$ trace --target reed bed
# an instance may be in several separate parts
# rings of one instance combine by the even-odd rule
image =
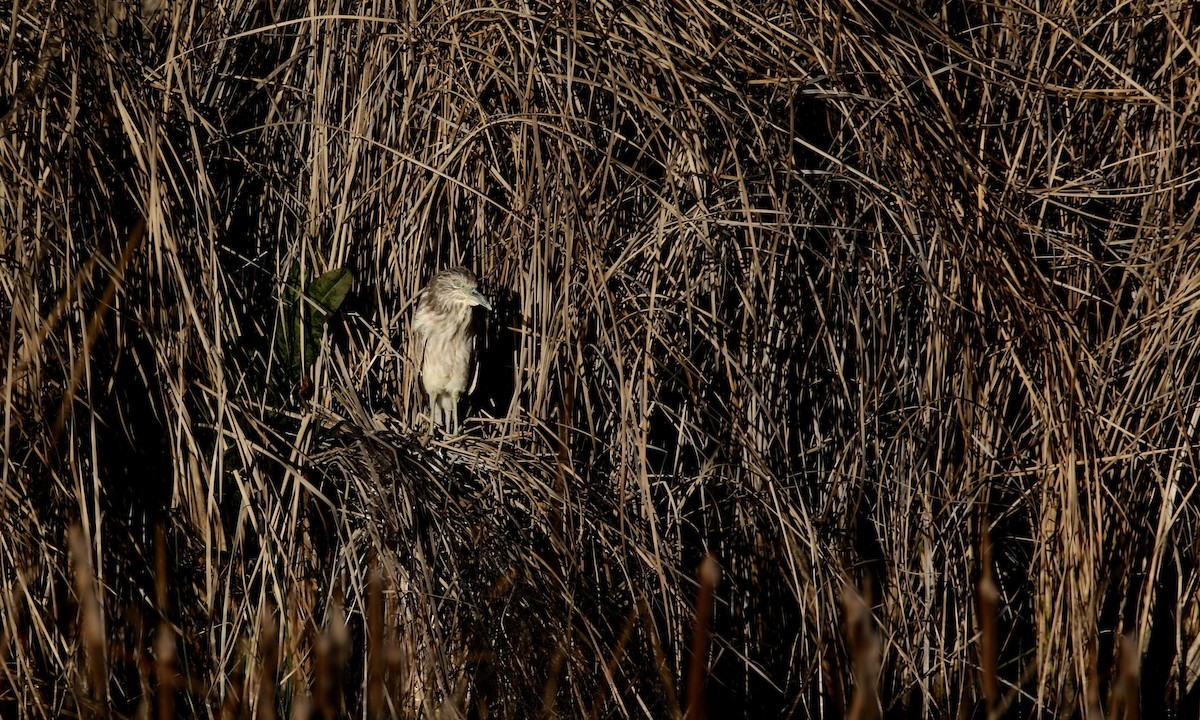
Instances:
[[[356,3],[18,0],[0,12],[0,349],[4,350],[0,558],[0,716],[9,717],[505,717],[1132,717],[1195,712],[1200,665],[1197,474],[1200,162],[1200,13],[1190,0],[1109,4],[880,1],[559,3],[536,0],[366,0]],[[495,308],[482,327],[480,380],[461,436],[427,437],[409,322],[418,290],[436,270],[455,263],[475,269]]]

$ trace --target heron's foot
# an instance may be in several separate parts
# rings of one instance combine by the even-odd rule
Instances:
[[[459,397],[459,393],[453,393],[450,398],[451,430],[451,435],[457,437],[461,428],[458,415]]]
[[[436,425],[440,424],[440,409],[436,400],[431,395],[429,405],[428,422],[425,433],[425,438],[427,441],[433,439],[434,430]]]

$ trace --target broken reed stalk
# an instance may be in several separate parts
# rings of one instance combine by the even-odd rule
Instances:
[[[846,642],[853,666],[854,692],[846,717],[850,720],[873,720],[880,717],[881,708],[878,693],[878,686],[881,663],[881,642],[875,630],[875,622],[870,609],[863,597],[851,584],[845,583],[842,593]]]
[[[979,527],[979,577],[977,583],[977,606],[979,639],[977,645],[979,657],[981,689],[988,718],[996,719],[999,688],[997,669],[997,624],[999,597],[999,592],[996,586],[992,568],[992,550],[986,512],[982,507],[977,516]]]
[[[162,525],[158,524],[155,529],[155,598],[159,619],[154,642],[154,660],[157,701],[157,717],[168,720],[175,717],[175,696],[177,679],[176,660],[176,640],[169,620],[168,563],[165,533]]]
[[[1140,720],[1140,671],[1141,658],[1136,638],[1127,635],[1121,637],[1118,644],[1117,673],[1110,690],[1108,720]]]
[[[366,603],[367,648],[366,687],[366,716],[372,720],[384,717],[384,693],[386,642],[386,637],[383,625],[384,609],[381,575],[377,558],[373,554],[368,564],[368,577]]]
[[[326,720],[332,720],[337,717],[342,703],[342,691],[345,680],[345,665],[350,648],[350,640],[346,623],[340,593],[334,599],[326,624],[316,644],[315,655],[314,681],[312,691],[312,701],[314,717]]]
[[[103,612],[96,586],[97,580],[93,572],[89,546],[80,526],[72,525],[69,532],[69,546],[75,569],[75,586],[78,603],[80,634],[85,654],[85,666],[87,670],[86,694],[90,699],[99,716],[107,716],[107,647]]]
[[[698,591],[693,622],[691,653],[688,676],[687,706],[686,717],[690,720],[704,720],[708,714],[706,688],[709,671],[708,663],[711,626],[714,607],[715,589],[720,577],[720,568],[715,558],[711,554],[705,556],[698,568]]]
[[[260,614],[260,625],[257,660],[257,685],[258,689],[255,716],[256,720],[276,720],[276,703],[278,683],[278,668],[280,660],[279,625],[275,618],[275,611],[268,606]]]

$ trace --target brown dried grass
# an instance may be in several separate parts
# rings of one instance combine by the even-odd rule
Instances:
[[[1200,652],[1196,543],[1197,303],[1200,62],[1193,2],[1136,0],[1103,10],[1057,0],[1038,4],[804,2],[367,2],[321,7],[292,2],[68,3],[34,0],[0,13],[0,347],[4,350],[0,560],[0,712],[3,716],[662,717],[698,716],[983,715],[1145,715],[1195,704]],[[497,309],[487,324],[482,385],[466,435],[426,445],[406,328],[415,293],[434,270],[454,262],[478,270]],[[355,287],[303,374],[275,352],[297,283],[343,266],[355,274]],[[721,565],[704,659],[691,658],[688,640],[705,636],[694,568],[709,555]]]

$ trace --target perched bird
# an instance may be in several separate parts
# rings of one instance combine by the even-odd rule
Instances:
[[[473,358],[476,332],[472,316],[474,306],[480,306],[492,311],[491,303],[477,290],[477,277],[469,270],[461,266],[440,271],[422,292],[414,315],[413,326],[423,350],[421,369],[423,387],[429,397],[430,420],[429,433],[435,424],[445,426],[452,434],[458,431],[458,403],[460,395],[473,389]]]

